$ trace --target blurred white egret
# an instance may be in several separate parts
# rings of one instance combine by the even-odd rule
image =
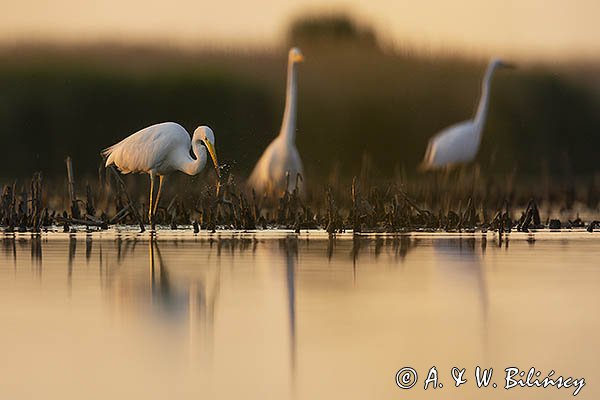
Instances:
[[[513,68],[513,66],[498,59],[492,59],[489,64],[485,73],[482,83],[481,96],[475,117],[471,120],[465,121],[449,127],[438,133],[430,139],[425,155],[424,159],[420,167],[423,169],[435,169],[445,167],[449,167],[456,164],[469,162],[473,160],[477,154],[480,145],[482,132],[486,119],[488,107],[490,87],[493,74],[497,68]]]
[[[294,186],[297,174],[304,172],[301,159],[295,144],[296,128],[296,107],[297,89],[296,78],[297,72],[296,68],[297,64],[303,61],[303,56],[298,48],[293,48],[289,50],[288,63],[286,98],[284,115],[279,135],[271,142],[257,163],[248,181],[249,185],[258,190],[270,192],[281,190],[290,189]],[[285,176],[289,173],[290,180]],[[288,182],[288,187],[286,188],[286,182]]]
[[[164,176],[176,171],[181,171],[189,175],[196,175],[205,167],[207,160],[207,149],[219,175],[218,163],[214,145],[215,139],[213,131],[208,126],[201,126],[196,129],[191,139],[186,129],[174,122],[164,122],[143,129],[129,136],[118,143],[102,151],[102,155],[106,157],[106,167],[115,164],[122,173],[148,173],[150,178],[149,220],[151,224],[158,205],[163,183]],[[155,203],[153,203],[153,196],[155,180],[159,176],[159,186]],[[195,160],[190,154],[190,146],[195,156]]]

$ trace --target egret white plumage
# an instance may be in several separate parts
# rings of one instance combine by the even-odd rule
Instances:
[[[270,192],[281,190],[289,190],[293,187],[298,174],[302,174],[303,168],[300,156],[295,144],[296,131],[297,65],[304,60],[302,53],[297,47],[289,50],[288,59],[287,83],[285,109],[281,128],[279,134],[269,145],[257,163],[248,180],[249,185],[258,190]],[[291,180],[287,177],[288,173]]]
[[[510,64],[508,64],[498,59],[492,59],[489,64],[485,73],[482,83],[481,95],[478,107],[475,115],[473,119],[453,125],[438,133],[430,139],[421,167],[423,169],[434,169],[451,166],[472,161],[477,154],[480,145],[482,132],[486,120],[488,109],[491,80],[496,69],[501,68],[515,68]]]
[[[185,128],[175,122],[165,122],[147,127],[129,136],[118,143],[105,149],[101,152],[106,158],[106,167],[114,164],[123,173],[147,173],[150,177],[150,194],[148,215],[150,223],[153,223],[153,217],[157,208],[165,176],[176,171],[180,171],[190,175],[196,175],[205,167],[207,160],[207,150],[219,176],[219,170],[215,147],[215,139],[213,131],[207,126],[200,126],[195,130],[192,139]],[[156,176],[159,177],[159,185],[155,202],[153,202],[153,195]],[[190,156],[190,146],[194,154],[195,158]]]

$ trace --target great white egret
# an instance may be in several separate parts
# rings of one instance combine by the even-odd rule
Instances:
[[[469,162],[473,160],[477,154],[480,145],[482,132],[486,119],[488,109],[490,88],[492,77],[495,70],[499,68],[514,68],[514,66],[506,63],[499,59],[492,59],[489,64],[485,73],[482,83],[481,95],[478,107],[474,118],[451,126],[440,132],[430,139],[423,161],[420,167],[425,170],[445,167],[449,167],[456,164]]]
[[[219,177],[219,170],[215,148],[215,139],[213,131],[207,126],[201,126],[196,129],[191,139],[186,129],[174,122],[164,122],[147,127],[129,136],[118,143],[105,149],[101,152],[106,158],[106,167],[114,164],[123,173],[147,173],[150,177],[150,195],[148,215],[151,225],[158,204],[165,176],[176,171],[181,171],[189,175],[196,175],[205,167],[207,160],[207,150],[210,155]],[[153,195],[156,176],[159,176],[159,185],[155,203],[153,203]],[[190,154],[190,145],[195,156],[195,160]]]
[[[281,128],[279,134],[269,145],[257,163],[248,180],[250,186],[261,191],[266,191],[270,193],[281,190],[290,190],[293,186],[298,174],[302,174],[303,168],[301,159],[295,144],[296,130],[297,64],[304,60],[302,53],[297,47],[289,50],[288,60],[287,83],[285,109]],[[288,180],[287,173],[291,179]]]

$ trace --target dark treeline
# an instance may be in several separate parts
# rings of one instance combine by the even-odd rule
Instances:
[[[261,52],[201,50],[186,52],[176,50],[106,45],[65,47],[33,46],[6,48],[0,52],[0,139],[3,151],[0,160],[0,178],[28,177],[35,171],[42,171],[46,177],[64,176],[64,157],[71,155],[79,175],[94,174],[100,162],[99,150],[143,127],[167,120],[178,121],[191,131],[199,124],[208,124],[215,130],[220,161],[229,164],[238,176],[246,176],[264,148],[279,130],[284,100],[287,47]],[[291,27],[287,43],[300,45],[307,59],[299,73],[298,143],[308,178],[327,177],[334,171],[348,179],[361,171],[362,161],[368,156],[373,175],[389,178],[400,171],[413,176],[423,155],[429,137],[450,124],[470,118],[478,101],[480,81],[487,61],[415,55],[380,45],[372,29],[358,28],[342,18],[328,17],[321,22],[313,19],[300,20]],[[595,89],[548,68],[525,68],[497,73],[493,84],[491,107],[477,164],[488,174],[515,172],[529,176],[550,175],[591,175],[597,171],[600,142],[600,103]]]

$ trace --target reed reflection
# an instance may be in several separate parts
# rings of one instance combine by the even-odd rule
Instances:
[[[92,235],[88,233],[86,236],[86,248],[85,253],[86,263],[90,264],[89,263],[91,257],[92,251]]]
[[[32,264],[36,269],[40,274],[42,270],[42,242],[41,244],[42,238],[38,235],[32,235],[31,240],[31,256]]]
[[[353,266],[356,267],[363,248],[373,252],[376,261],[383,254],[384,250],[390,251],[394,258],[401,262],[406,258],[410,251],[418,246],[419,242],[419,238],[412,238],[408,235],[402,235],[380,236],[373,237],[369,236],[354,235],[352,241],[352,246],[351,255],[353,262]],[[328,256],[330,260],[333,256],[333,243],[328,250]]]
[[[2,246],[3,252],[7,258],[11,258],[12,259],[14,268],[16,268],[17,262],[17,253],[15,240],[14,235],[5,235],[3,238],[2,242]]]

